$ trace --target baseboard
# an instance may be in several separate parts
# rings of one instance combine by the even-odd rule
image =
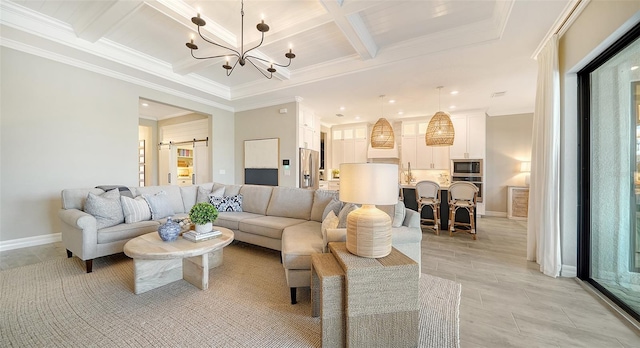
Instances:
[[[577,277],[577,267],[575,266],[566,265],[562,265],[561,268],[560,276],[563,277]]]
[[[501,217],[507,218],[507,213],[505,212],[487,211],[485,213],[486,216]]]
[[[0,251],[5,251],[35,246],[54,243],[61,241],[61,233],[55,233],[51,234],[31,237],[22,238],[5,241],[0,241]]]

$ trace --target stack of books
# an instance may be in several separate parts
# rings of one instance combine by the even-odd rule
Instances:
[[[197,232],[193,230],[190,230],[190,231],[183,233],[183,238],[190,241],[194,242],[198,242],[207,240],[218,237],[222,234],[219,230],[214,230],[207,232]]]

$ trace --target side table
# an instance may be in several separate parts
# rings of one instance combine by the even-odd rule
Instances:
[[[322,347],[344,347],[345,341],[344,318],[344,302],[343,298],[344,286],[344,272],[332,254],[326,253],[311,254],[312,263],[311,272],[312,276],[311,281],[311,287],[312,317],[321,317],[321,331]]]
[[[385,257],[376,259],[359,257],[350,253],[346,248],[346,243],[339,243],[333,242],[328,244],[331,252],[345,273],[345,288],[344,295],[345,301],[346,347],[414,347],[418,345],[419,331],[419,271],[418,264],[410,258],[393,248],[391,253]]]

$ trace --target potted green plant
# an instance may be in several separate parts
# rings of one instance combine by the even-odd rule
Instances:
[[[217,218],[219,213],[216,207],[210,203],[206,202],[201,202],[195,204],[191,209],[189,215],[191,222],[195,224],[195,228],[196,232],[208,232],[212,230],[212,224]]]

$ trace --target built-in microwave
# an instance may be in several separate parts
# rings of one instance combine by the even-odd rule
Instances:
[[[483,159],[453,159],[452,162],[451,172],[452,176],[473,176],[482,177],[483,173]]]

